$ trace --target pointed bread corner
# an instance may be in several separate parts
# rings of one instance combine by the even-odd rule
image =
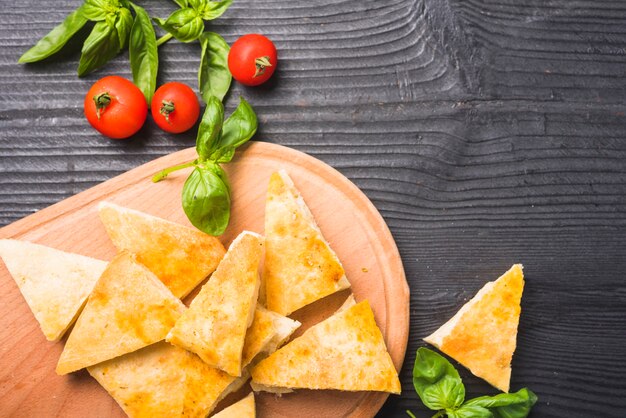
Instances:
[[[138,211],[107,202],[102,202],[98,205],[100,218],[112,242],[119,251],[126,250],[136,255],[138,260],[154,273],[172,292],[177,298],[183,298],[214,271],[225,253],[225,249],[219,240],[198,230]]]
[[[369,303],[365,301],[338,311],[329,318],[315,325],[252,368],[251,372],[253,389],[274,392],[283,392],[293,389],[331,389],[347,391],[378,391],[399,394],[401,390],[397,372],[387,351],[383,337],[376,323]]]
[[[107,265],[107,262],[80,255],[69,253],[41,245],[28,242],[9,239],[1,239],[0,244],[0,255],[23,296],[38,322],[46,338],[51,341],[58,341],[76,319],[84,305],[87,298]]]
[[[287,315],[313,302],[350,286],[340,261],[323,236],[304,200],[285,171],[281,170],[272,174],[270,178],[266,202],[265,224],[266,250],[263,275],[267,308],[283,315]]]
[[[516,264],[496,281],[488,283],[447,322],[424,340],[456,360],[471,371],[475,375],[482,378],[495,387],[505,392],[509,390],[512,357],[516,347],[516,337],[521,310],[520,305],[524,284],[522,265]]]
[[[132,254],[122,251],[110,263],[96,284],[66,343],[57,366],[57,373],[62,375],[129,353],[164,339],[168,332],[185,309],[184,305],[144,266],[137,262]]]
[[[221,411],[213,416],[213,418],[256,418],[255,399],[252,392],[244,398]]]

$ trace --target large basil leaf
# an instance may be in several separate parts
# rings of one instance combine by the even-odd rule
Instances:
[[[219,35],[213,32],[206,32],[201,35],[200,40],[202,50],[201,55],[200,67],[198,73],[198,82],[200,93],[206,103],[211,96],[216,96],[222,101],[231,86],[232,76],[228,68],[228,56],[230,48],[223,38]]]
[[[425,406],[433,410],[448,409],[454,409],[459,407],[463,403],[465,396],[465,388],[457,371],[444,357],[426,348],[422,347],[417,350],[416,358],[413,370],[413,383],[416,391]]]
[[[455,410],[450,410],[446,411],[448,418],[494,418],[494,416],[490,410],[476,405],[470,405],[470,407],[466,404]]]
[[[201,6],[197,9],[201,17],[205,20],[212,20],[217,18],[221,16],[229,7],[232,3],[233,0],[212,1],[208,0],[200,1]],[[192,0],[189,0],[191,5]]]
[[[196,10],[189,8],[185,8],[174,11],[167,19],[154,18],[154,21],[162,28],[173,35],[178,40],[182,42],[190,42],[198,39],[204,30],[204,22]]]
[[[226,175],[222,173],[218,174],[222,169],[217,165],[199,166],[195,168],[186,181],[183,187],[182,196],[182,206],[189,220],[195,227],[204,232],[214,236],[221,235],[225,230],[228,225],[230,214],[230,192],[229,187],[222,179]]]
[[[129,58],[134,84],[137,85],[144,95],[149,107],[156,87],[158,67],[158,52],[156,42],[156,35],[149,16],[144,9],[132,3],[132,6],[136,14],[132,27],[130,37]]]
[[[115,27],[117,31],[119,39],[120,47],[122,49],[126,48],[133,24],[133,19],[132,14],[129,9],[124,8],[120,8],[117,13],[117,16],[115,22]]]
[[[205,160],[210,157],[211,154],[219,142],[224,115],[224,109],[221,100],[214,96],[211,96],[207,102],[207,104],[199,126],[196,144],[196,150],[201,160]]]
[[[100,67],[114,57],[121,49],[118,33],[115,27],[110,26],[105,20],[97,23],[83,45],[81,56],[78,69],[78,75],[82,76]]]
[[[526,388],[524,388],[515,393],[504,393],[493,396],[486,396],[480,397],[467,401],[464,406],[478,406],[489,409],[495,418],[526,418],[530,411],[537,400],[537,396],[531,391]]]
[[[83,12],[82,6],[67,16],[64,21],[53,29],[20,57],[18,63],[28,63],[40,61],[58,52],[88,21]]]
[[[218,146],[212,152],[211,159],[220,162],[229,162],[232,158],[234,154],[234,150],[249,140],[255,133],[257,129],[257,118],[253,109],[246,100],[241,97],[240,102],[237,108],[223,124],[221,137]]]

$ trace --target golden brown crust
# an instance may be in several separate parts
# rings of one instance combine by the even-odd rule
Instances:
[[[285,171],[271,174],[266,203],[265,225],[266,247],[263,276],[265,287],[267,306],[270,310],[286,315],[317,300],[350,286],[345,276],[345,272],[339,260],[322,235],[305,203]]]
[[[234,240],[224,258],[213,275],[193,301],[188,309],[180,318],[167,336],[167,340],[172,343],[195,353],[210,366],[216,367],[234,376],[240,376],[242,353],[247,329],[253,318],[258,295],[259,279],[258,271],[263,249],[263,238],[257,234],[244,231]]]
[[[466,367],[475,375],[482,378],[500,390],[508,393],[510,380],[512,357],[516,347],[516,337],[521,309],[520,305],[524,284],[522,265],[516,264],[495,282],[490,282],[447,323],[424,340],[434,345]]]
[[[369,303],[365,301],[340,311],[324,321],[310,328],[301,336],[295,339],[252,368],[251,373],[253,384],[272,388],[307,389],[334,389],[348,391],[376,391],[400,393],[401,389],[397,373],[386,349],[382,334],[377,326]]]
[[[88,371],[110,394],[130,418],[150,418],[154,417],[173,418],[182,416],[185,391],[185,385],[186,371],[181,367],[187,360],[188,353],[184,350],[164,342],[158,342],[135,352],[89,367]]]
[[[38,322],[46,338],[51,341],[58,341],[78,316],[98,279],[107,266],[106,262],[75,254],[68,253],[44,246],[23,241],[4,239],[0,241],[0,254],[17,285]]]
[[[99,279],[87,301],[86,305],[66,343],[57,366],[57,374],[65,374],[132,352],[163,339],[185,309],[184,305],[144,266],[138,263],[131,253],[121,252],[113,259]]]
[[[138,260],[152,271],[172,292],[176,296],[181,298],[185,296],[214,271],[225,253],[225,249],[218,239],[197,230],[137,211],[121,207],[108,202],[102,202],[99,206],[99,215],[114,245],[120,250],[127,250],[132,253],[136,254]]]

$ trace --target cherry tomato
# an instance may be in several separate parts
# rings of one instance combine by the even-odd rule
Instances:
[[[242,84],[250,86],[255,86],[263,83],[269,79],[275,71],[277,63],[277,53],[275,45],[267,37],[257,34],[249,34],[241,37],[232,45],[228,57],[228,67],[233,77]]]
[[[198,100],[193,90],[187,85],[177,82],[170,82],[163,85],[157,89],[152,99],[151,107],[151,111],[153,118],[159,127],[165,131],[172,133],[180,133],[189,130],[196,122],[200,113],[200,108]]]
[[[103,135],[115,139],[128,138],[137,132],[144,124],[148,110],[146,101],[141,91],[130,80],[117,76],[107,76],[94,83],[85,96],[84,105],[84,112],[87,119],[92,126]]]

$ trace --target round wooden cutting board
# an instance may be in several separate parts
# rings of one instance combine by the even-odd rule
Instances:
[[[357,187],[337,171],[317,159],[289,148],[268,143],[252,142],[237,153],[232,163],[226,165],[233,195],[231,225],[221,238],[225,246],[244,229],[263,233],[265,196],[270,174],[282,168],[287,170],[315,217],[324,235],[343,263],[357,301],[369,300],[395,366],[399,370],[404,359],[409,329],[409,292],[398,250],[384,221],[373,205]],[[55,367],[65,341],[54,343],[46,341],[36,321],[4,265],[0,263],[0,408],[3,416],[28,417],[123,417],[124,413],[107,393],[84,371],[67,376],[56,376]],[[154,185],[149,178],[160,169],[191,160],[196,157],[194,149],[186,149],[148,163],[1,229],[0,238],[15,238],[34,242],[67,251],[107,260],[113,257],[115,250],[98,218],[96,206],[101,201],[106,200],[190,226],[182,210],[180,199],[181,189],[189,171],[185,169]],[[373,417],[389,395],[380,393],[301,390],[281,397],[263,393],[257,395],[257,413],[259,417]],[[310,325],[327,317],[338,308],[350,293],[345,291],[324,299],[297,312],[292,316],[304,323],[300,333]],[[244,391],[227,397],[218,410],[242,396]]]

